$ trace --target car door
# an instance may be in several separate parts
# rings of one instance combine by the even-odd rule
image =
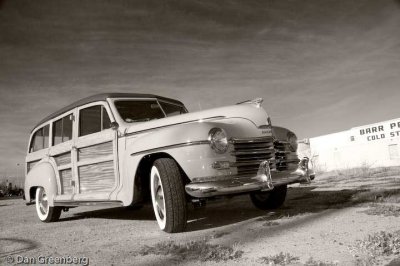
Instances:
[[[110,127],[111,121],[113,121],[109,107],[106,102],[96,102],[78,108],[77,114],[78,128],[74,146],[76,153],[74,170],[78,180],[77,186],[77,190],[74,196],[74,201],[95,200],[108,200],[111,192],[117,187],[118,183],[117,150],[117,132]]]

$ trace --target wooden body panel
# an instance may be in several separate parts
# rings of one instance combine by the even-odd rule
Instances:
[[[78,149],[78,161],[82,161],[90,159],[101,159],[101,157],[108,156],[113,154],[113,145],[112,140],[108,142],[102,143]]]
[[[109,160],[108,162],[104,162],[82,166],[78,167],[80,193],[99,192],[111,192],[115,184],[116,179],[115,181],[114,162]]]
[[[62,188],[61,191],[62,191],[61,193],[65,195],[66,194],[71,194],[74,192],[74,188],[71,183],[72,179],[72,173],[71,169],[67,169],[59,171],[60,180]]]
[[[73,193],[76,191],[74,185],[75,179],[74,181],[74,176],[72,170],[72,159],[74,151],[72,148],[73,144],[72,139],[63,143],[54,146],[50,148],[49,153],[54,160],[56,164],[59,178],[60,186],[59,190],[61,195],[62,195],[68,199],[72,199]]]
[[[54,156],[54,158],[56,162],[57,166],[63,166],[61,165],[71,164],[71,152],[65,152],[67,153],[60,154],[56,156]]]

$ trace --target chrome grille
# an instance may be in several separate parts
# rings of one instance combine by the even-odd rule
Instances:
[[[284,141],[275,141],[274,144],[275,151],[276,167],[277,170],[280,171],[289,169],[291,166],[295,166],[299,163],[299,159],[297,157],[296,153],[292,152],[290,149],[290,145],[288,142]]]
[[[231,140],[235,149],[231,152],[236,158],[236,162],[232,166],[237,167],[238,175],[253,175],[257,173],[260,163],[265,160],[270,160],[270,169],[275,169],[275,150],[273,141],[273,137],[265,137],[261,138],[237,139]]]

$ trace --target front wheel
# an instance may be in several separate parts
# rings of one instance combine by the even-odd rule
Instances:
[[[287,185],[282,185],[284,186],[279,186],[274,188],[272,191],[264,192],[254,192],[250,194],[250,197],[253,204],[258,208],[264,210],[274,209],[278,208],[282,206],[285,200],[287,192]]]
[[[35,199],[37,215],[42,222],[54,222],[58,220],[61,214],[62,208],[60,207],[53,207],[49,206],[48,197],[44,188],[40,187],[36,189],[36,195]]]
[[[187,213],[186,200],[183,179],[179,169],[175,161],[169,158],[156,159],[151,169],[150,180],[152,204],[158,224],[161,230],[170,233],[181,232],[185,229],[187,221]]]

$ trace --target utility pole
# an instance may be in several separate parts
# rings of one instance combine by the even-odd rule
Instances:
[[[17,174],[18,184],[19,188],[23,188],[24,172],[24,165],[19,163],[16,164],[17,168]]]

